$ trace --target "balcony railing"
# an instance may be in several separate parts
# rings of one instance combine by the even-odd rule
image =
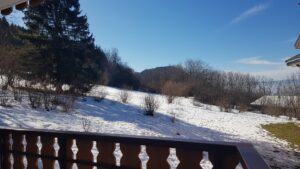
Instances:
[[[77,164],[78,169],[92,169],[95,167],[103,169],[123,168],[126,169],[138,169],[142,168],[142,162],[139,157],[142,147],[149,158],[145,167],[148,169],[169,169],[171,168],[167,160],[170,154],[170,149],[175,149],[176,155],[179,161],[177,169],[201,169],[200,163],[203,157],[203,152],[208,152],[209,160],[212,164],[214,169],[235,169],[239,163],[245,169],[270,169],[251,144],[241,143],[212,142],[193,140],[185,140],[161,138],[143,137],[116,135],[56,131],[0,129],[1,149],[1,169],[38,169],[40,165],[44,169],[52,169],[56,168],[65,169],[71,169],[73,164]],[[117,161],[115,156],[116,146],[122,154],[121,160]],[[96,154],[93,150],[97,149]]]

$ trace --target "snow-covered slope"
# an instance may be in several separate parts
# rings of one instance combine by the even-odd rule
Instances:
[[[96,95],[101,91],[105,90],[107,93],[106,99],[100,102],[94,101],[93,97],[87,97],[86,99],[78,98],[76,102],[76,107],[73,113],[64,113],[53,111],[34,110],[29,107],[26,101],[21,104],[14,103],[12,108],[0,107],[0,127],[6,127],[29,128],[49,129],[78,131],[83,131],[83,120],[91,122],[90,132],[152,136],[201,139],[215,141],[246,142],[251,142],[264,157],[269,164],[283,168],[294,168],[300,164],[299,152],[289,149],[287,143],[272,137],[259,126],[262,124],[286,122],[291,121],[286,117],[274,117],[251,112],[235,113],[229,113],[221,112],[218,107],[199,103],[195,104],[192,98],[177,97],[172,104],[168,104],[165,96],[161,95],[154,95],[160,104],[159,108],[153,117],[145,116],[142,109],[143,98],[148,94],[134,91],[129,91],[129,100],[127,105],[120,102],[120,89],[102,86],[96,86],[90,93],[90,95]],[[176,119],[174,123],[173,119],[175,115]]]

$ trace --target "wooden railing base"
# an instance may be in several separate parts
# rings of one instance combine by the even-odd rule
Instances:
[[[179,164],[176,169],[202,169],[200,163],[203,159],[203,151],[208,152],[210,161],[213,165],[213,169],[235,169],[238,164],[242,164],[244,169],[270,169],[251,144],[242,143],[213,142],[194,140],[189,140],[131,136],[70,132],[35,130],[5,129],[0,129],[0,169],[21,169],[25,168],[23,158],[26,157],[28,164],[27,169],[38,169],[38,160],[42,159],[43,169],[54,169],[56,164],[62,169],[71,169],[72,165],[76,164],[79,169],[92,169],[94,166],[102,169],[138,169],[142,168],[142,162],[139,157],[141,151],[141,147],[145,146],[147,154],[149,158],[146,165],[148,169],[171,169],[170,165],[167,160],[170,154],[170,148],[175,149]],[[114,154],[116,149],[116,142],[119,145],[122,156],[119,167],[116,163],[116,158]],[[99,153],[98,155],[93,154],[91,150],[95,147],[95,143]],[[75,141],[78,150],[76,156],[73,151]],[[36,144],[40,141],[42,145],[41,148]],[[14,162],[12,163],[9,156],[12,155]],[[58,151],[54,145],[59,146]],[[24,144],[25,140],[27,144]]]

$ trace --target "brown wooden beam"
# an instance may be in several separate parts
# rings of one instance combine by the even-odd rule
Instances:
[[[16,5],[16,7],[15,8],[20,11],[21,11],[28,7],[28,3],[27,2],[23,2],[23,3]]]
[[[202,152],[205,151],[209,152],[209,158],[215,169],[233,169],[240,162],[244,169],[269,169],[267,164],[251,144],[243,143],[215,142],[203,141],[200,140],[148,137],[105,134],[85,133],[64,131],[57,131],[10,129],[0,129],[0,140],[2,153],[4,148],[4,158],[0,156],[3,159],[8,159],[8,154],[10,153],[17,157],[24,156],[40,157],[43,161],[44,166],[53,167],[54,161],[58,160],[61,167],[65,167],[71,164],[76,163],[89,168],[95,166],[102,168],[119,168],[115,163],[115,157],[107,161],[103,156],[111,157],[115,147],[115,143],[119,143],[123,156],[121,160],[121,168],[128,168],[133,169],[140,168],[141,162],[138,156],[141,151],[140,146],[146,146],[146,153],[149,155],[148,168],[157,168],[157,166],[163,168],[169,168],[166,162],[170,148],[176,148],[178,159],[182,161],[178,168],[185,168],[192,165],[192,168],[200,168],[199,163],[202,158]],[[92,142],[96,141],[101,160],[94,162],[91,157]],[[42,149],[41,154],[36,153],[36,150],[32,151],[30,147],[36,147],[36,137],[40,137],[40,141],[42,145]],[[12,135],[13,143],[13,149],[9,150],[10,145],[4,143],[2,137]],[[73,159],[73,153],[72,148],[75,138],[79,154],[78,158]],[[57,157],[53,148],[55,138],[59,140],[57,143],[60,148]],[[21,141],[25,137],[27,144],[25,153]],[[15,165],[24,166],[23,162],[19,158]],[[0,160],[0,166],[5,164]],[[104,149],[103,146],[110,146]],[[34,165],[37,160],[33,160]],[[88,142],[89,146],[85,146]],[[161,166],[158,164],[165,164]]]
[[[1,10],[1,14],[4,15],[8,15],[12,13],[13,9],[11,6],[10,8],[8,8]]]
[[[30,6],[34,7],[41,3],[43,1],[41,0],[30,0]]]

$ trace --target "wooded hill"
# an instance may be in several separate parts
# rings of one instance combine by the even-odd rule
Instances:
[[[2,87],[4,89],[17,87],[15,81],[25,80],[29,83],[26,87],[39,84],[45,87],[50,84],[54,86],[55,92],[60,93],[64,93],[62,86],[69,85],[68,93],[79,94],[83,94],[90,90],[95,84],[99,84],[122,88],[147,91],[166,94],[169,102],[172,102],[173,98],[177,96],[193,97],[200,102],[218,105],[228,110],[234,108],[246,110],[251,102],[265,95],[270,95],[272,92],[272,82],[265,78],[252,76],[248,74],[218,71],[213,69],[203,62],[199,60],[187,60],[184,64],[174,65],[146,70],[140,73],[135,72],[121,60],[116,49],[106,51],[95,44],[93,35],[89,30],[89,26],[87,16],[81,13],[79,0],[54,0],[47,1],[36,7],[28,9],[25,13],[24,22],[26,26],[25,28],[10,24],[7,21],[4,17],[0,19],[0,74],[4,83]]]

